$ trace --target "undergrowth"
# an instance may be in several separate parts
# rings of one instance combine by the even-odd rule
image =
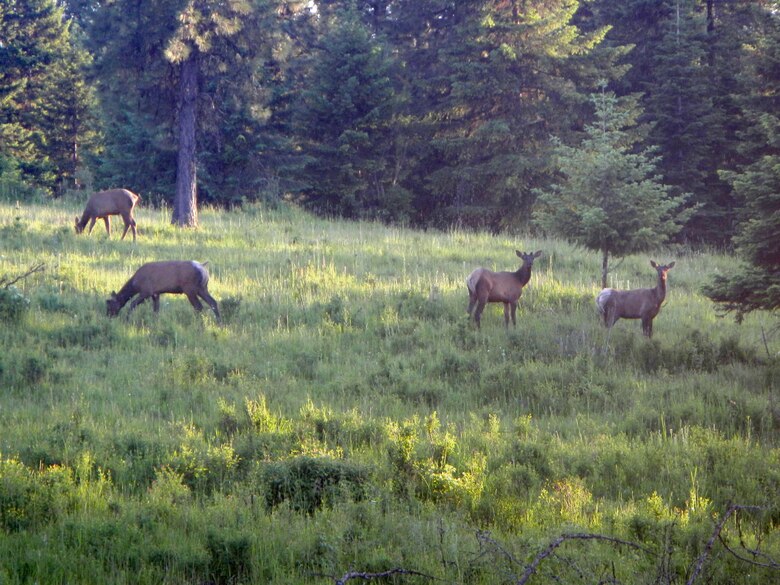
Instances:
[[[699,291],[711,271],[728,269],[729,257],[668,249],[626,259],[613,281],[652,287],[649,259],[675,261],[666,304],[655,321],[653,340],[645,339],[637,321],[620,321],[609,334],[599,325],[593,301],[599,274],[598,259],[559,241],[458,231],[428,232],[316,219],[288,206],[220,212],[204,209],[199,230],[176,230],[161,210],[139,209],[137,245],[101,234],[75,236],[69,222],[76,210],[60,205],[0,206],[0,275],[20,273],[36,262],[47,266],[0,297],[0,525],[0,583],[325,583],[354,570],[374,575],[400,568],[451,583],[514,583],[556,536],[591,536],[565,542],[566,553],[545,558],[531,582],[587,580],[633,583],[682,582],[703,552],[718,519],[734,504],[743,506],[722,528],[701,580],[710,583],[770,582],[779,575],[769,562],[748,567],[734,551],[780,560],[780,473],[777,339],[766,316],[748,318],[741,326],[721,317]],[[159,315],[146,302],[127,318],[108,319],[104,302],[143,262],[167,259],[209,261],[210,290],[222,307],[223,327],[176,295],[163,295]],[[501,307],[489,304],[478,332],[466,314],[465,277],[475,266],[516,270],[514,249],[544,251],[520,300],[517,329],[504,330]]]

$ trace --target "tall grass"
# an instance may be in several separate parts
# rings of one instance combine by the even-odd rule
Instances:
[[[196,231],[173,228],[167,210],[140,208],[138,243],[107,238],[104,230],[76,237],[72,226],[77,204],[0,205],[0,276],[21,274],[33,263],[44,262],[47,270],[16,283],[30,304],[23,320],[0,329],[0,582],[233,583],[323,583],[354,569],[371,573],[401,567],[449,582],[495,583],[515,580],[551,537],[573,530],[612,535],[657,551],[638,555],[603,544],[581,545],[546,563],[536,582],[573,579],[572,570],[595,577],[608,565],[619,582],[678,582],[684,577],[730,501],[758,508],[723,529],[725,541],[780,557],[778,532],[780,473],[777,339],[766,316],[751,316],[741,326],[721,317],[699,291],[704,281],[733,262],[727,255],[670,248],[626,259],[610,277],[614,287],[653,286],[655,277],[648,260],[676,261],[653,340],[643,339],[638,322],[620,321],[609,335],[598,323],[594,303],[601,268],[597,256],[560,241],[459,231],[421,232],[375,224],[320,220],[291,207],[251,207],[232,212],[203,209]],[[210,290],[220,303],[226,323],[220,328],[209,313],[195,314],[183,296],[164,295],[158,315],[145,303],[128,318],[107,319],[104,300],[144,262],[165,259],[209,261]],[[514,249],[544,251],[520,300],[517,329],[504,330],[500,305],[488,305],[480,332],[467,320],[465,277],[478,264],[494,270],[517,269]],[[720,547],[708,567],[708,583],[748,583],[746,567]],[[772,568],[750,567],[759,580],[778,576]]]

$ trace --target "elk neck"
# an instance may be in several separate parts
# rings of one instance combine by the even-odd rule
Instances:
[[[522,286],[526,285],[530,279],[531,273],[531,266],[524,264],[515,272],[514,271],[514,276],[518,279]]]
[[[659,301],[663,301],[665,299],[667,286],[666,285],[666,273],[658,274],[658,280],[657,285],[655,288],[655,295]]]

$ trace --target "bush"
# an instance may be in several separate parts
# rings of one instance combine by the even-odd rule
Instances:
[[[229,585],[244,582],[251,579],[252,560],[251,539],[245,535],[223,535],[212,531],[207,534],[206,545],[210,557],[209,566],[209,575],[215,585]]]
[[[13,286],[0,288],[0,321],[8,325],[15,325],[21,323],[26,315],[31,302]]]
[[[346,497],[357,501],[364,497],[369,480],[367,469],[354,463],[324,458],[301,456],[293,459],[267,464],[263,470],[263,479],[266,486],[265,497],[268,507],[273,508],[286,501],[290,504],[292,509],[311,515],[326,505],[330,505],[341,498]]]
[[[39,527],[52,522],[61,517],[72,505],[75,499],[75,484],[71,472],[63,467],[51,466],[36,472],[14,459],[0,460],[0,528],[10,533]]]

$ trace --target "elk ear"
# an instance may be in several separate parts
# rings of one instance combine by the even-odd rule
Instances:
[[[674,267],[675,266],[675,262],[674,261],[670,263],[667,267],[667,269],[670,269]]]
[[[541,256],[542,254],[542,250],[539,250],[534,253],[534,258],[537,258]]]
[[[518,250],[516,250],[516,254],[517,256],[522,258],[523,253]]]
[[[654,260],[651,260],[650,263],[653,268],[657,268],[658,265],[657,264]]]

